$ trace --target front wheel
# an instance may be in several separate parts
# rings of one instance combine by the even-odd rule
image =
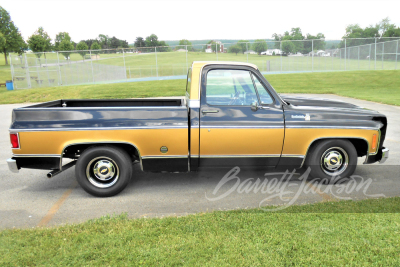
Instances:
[[[109,146],[99,146],[90,148],[84,151],[77,161],[75,170],[77,181],[85,191],[92,195],[100,197],[108,197],[116,195],[122,191],[128,184],[132,174],[132,162],[128,154],[120,148]]]
[[[355,171],[357,164],[357,152],[353,144],[347,140],[342,140],[333,139],[321,141],[313,145],[307,156],[306,162],[306,166],[311,168],[310,176],[314,178],[327,179],[330,181],[337,178],[343,178],[350,177]]]

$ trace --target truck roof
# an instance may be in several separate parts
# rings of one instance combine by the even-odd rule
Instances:
[[[192,68],[200,68],[206,65],[210,65],[214,64],[221,65],[239,65],[253,67],[253,68],[258,69],[258,68],[255,64],[242,62],[226,61],[193,61],[192,66]]]

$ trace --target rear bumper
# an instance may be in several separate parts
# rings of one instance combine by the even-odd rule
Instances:
[[[366,164],[371,164],[376,162],[380,162],[381,164],[385,162],[389,157],[389,149],[382,147],[383,148],[379,149],[378,153],[374,155],[369,155],[365,163]]]
[[[10,171],[17,173],[19,169],[24,168],[31,169],[52,170],[60,169],[60,157],[45,157],[47,156],[41,157],[37,156],[33,157],[22,157],[14,155],[13,156],[13,157],[8,159],[7,161],[8,165]]]
[[[11,172],[18,173],[19,171],[16,160],[14,159],[11,158],[7,159],[7,161],[8,167]]]

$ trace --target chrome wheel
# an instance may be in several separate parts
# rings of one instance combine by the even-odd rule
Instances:
[[[107,188],[112,186],[118,181],[119,175],[119,168],[115,161],[110,158],[106,157],[98,157],[93,159],[87,164],[86,171],[86,176],[89,182],[93,185],[99,188]]]
[[[347,169],[349,161],[349,157],[346,151],[343,149],[339,147],[333,147],[328,149],[322,154],[321,161],[321,167],[325,174],[327,174],[330,176],[337,176],[341,174]]]

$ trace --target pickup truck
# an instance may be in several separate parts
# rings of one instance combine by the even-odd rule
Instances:
[[[132,175],[132,166],[135,161],[139,163],[143,171],[160,172],[188,172],[205,168],[238,166],[245,167],[311,167],[310,175],[315,178],[326,179],[348,177],[355,172],[358,157],[365,157],[365,163],[383,162],[388,158],[389,150],[383,147],[388,122],[384,115],[352,104],[324,99],[300,97],[280,97],[254,64],[234,62],[193,62],[187,76],[185,98],[172,98],[109,100],[56,100],[13,110],[10,134],[13,155],[7,162],[11,171],[16,172],[21,168],[52,170],[47,174],[49,178],[75,165],[75,177],[84,190],[93,195],[103,197],[116,195],[126,187]]]

